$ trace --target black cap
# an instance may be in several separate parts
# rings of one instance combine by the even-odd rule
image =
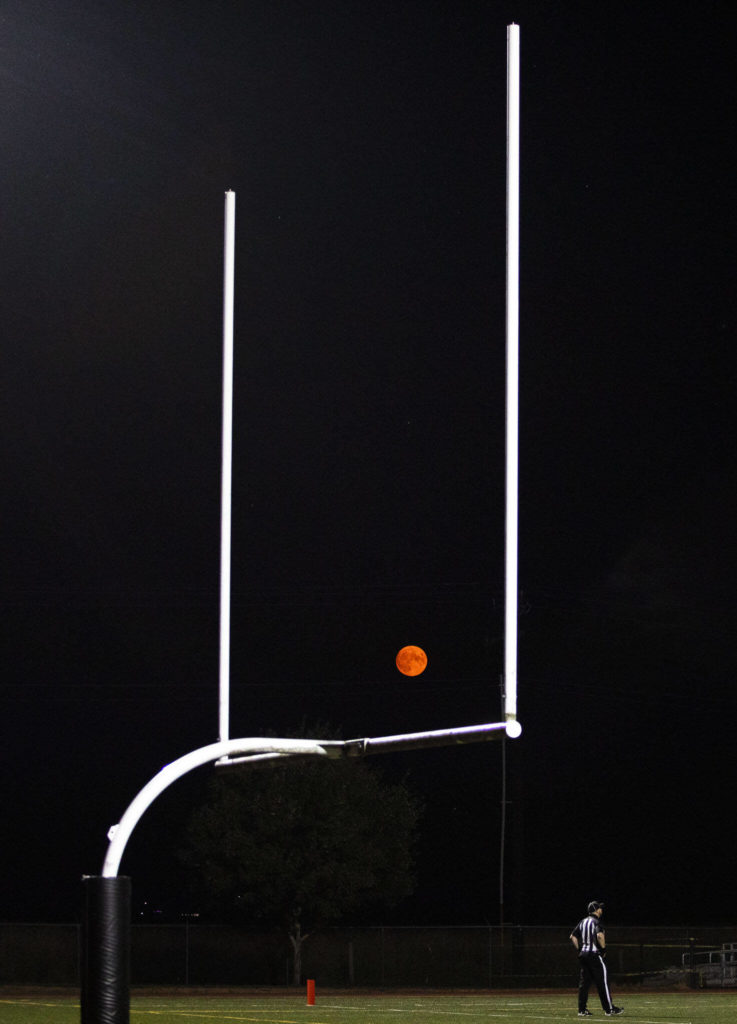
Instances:
[[[599,901],[591,901],[588,905],[587,910],[589,914],[594,914],[596,911],[601,909],[603,911],[604,907],[604,903]]]

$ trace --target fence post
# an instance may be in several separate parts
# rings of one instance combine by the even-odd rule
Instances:
[[[348,980],[349,986],[353,987],[355,983],[354,948],[354,944],[352,939],[349,939],[348,944]]]

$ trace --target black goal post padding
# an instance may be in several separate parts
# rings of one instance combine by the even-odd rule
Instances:
[[[81,1024],[129,1024],[130,1010],[130,935],[131,913],[131,881],[129,877],[108,877],[88,876],[83,879],[84,888],[81,969]]]

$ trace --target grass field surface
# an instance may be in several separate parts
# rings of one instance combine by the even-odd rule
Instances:
[[[343,993],[319,994],[314,1005],[308,1006],[304,995],[176,996],[134,996],[131,1000],[130,1024],[200,1024],[210,1021],[228,1024],[421,1024],[490,1024],[578,1020],[575,991],[563,993],[534,993],[388,994],[374,995]],[[731,1024],[737,1020],[737,993],[708,992],[632,993],[615,994],[615,1002],[626,1010],[621,1020],[632,1020],[644,1024]],[[4,1024],[77,1024],[80,1014],[78,998],[37,994],[20,996],[0,995],[0,1021]],[[607,1020],[598,1003],[589,1002],[593,1020]]]

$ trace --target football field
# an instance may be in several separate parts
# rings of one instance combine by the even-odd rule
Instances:
[[[487,1024],[534,1022],[556,1022],[578,1020],[575,991],[564,992],[393,994],[319,993],[314,1005],[308,1006],[304,995],[228,995],[132,996],[130,1024],[200,1024],[210,1021],[256,1024]],[[637,1021],[641,1024],[729,1024],[737,1020],[737,993],[707,992],[633,993],[623,992],[615,995],[615,1002],[626,1010],[621,1019]],[[5,1024],[75,1024],[80,1020],[79,1000],[70,996],[46,996],[39,994],[18,996],[0,995],[0,1020]],[[599,1005],[590,1001],[591,1020],[607,1020]]]

